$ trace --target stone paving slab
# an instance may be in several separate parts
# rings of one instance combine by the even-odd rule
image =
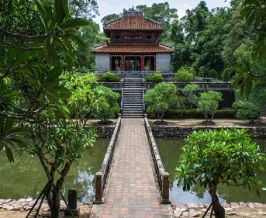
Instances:
[[[171,217],[171,207],[167,205],[160,205],[160,195],[153,170],[153,164],[148,142],[144,126],[144,119],[122,119],[121,128],[117,141],[116,148],[114,155],[114,161],[111,170],[109,180],[107,186],[105,198],[105,203],[101,205],[94,205],[92,211],[92,217],[107,218],[115,217],[116,218],[124,217],[133,218],[158,218]]]

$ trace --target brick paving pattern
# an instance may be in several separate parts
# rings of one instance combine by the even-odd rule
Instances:
[[[144,119],[122,119],[121,129],[117,140],[116,149],[114,155],[114,160],[107,186],[106,194],[104,199],[105,203],[101,205],[93,205],[93,217],[106,218],[120,218],[124,217],[133,218],[151,218],[172,217],[169,215],[171,210],[168,205],[160,205],[160,195],[159,190],[153,170],[153,164],[148,142],[144,126]]]

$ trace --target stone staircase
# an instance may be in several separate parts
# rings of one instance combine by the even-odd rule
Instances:
[[[122,117],[127,118],[142,118],[144,115],[143,93],[143,79],[139,78],[124,78],[123,81],[123,87],[122,96],[123,94],[122,101]]]

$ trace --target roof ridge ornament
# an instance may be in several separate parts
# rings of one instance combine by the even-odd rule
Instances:
[[[140,11],[135,10],[134,7],[131,8],[127,10],[125,8],[123,11],[123,17],[136,16],[144,17],[144,13]]]

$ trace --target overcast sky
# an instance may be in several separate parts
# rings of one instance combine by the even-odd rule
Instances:
[[[99,8],[100,16],[95,17],[95,21],[101,25],[101,19],[105,16],[113,13],[120,14],[123,10],[125,8],[127,9],[137,5],[144,4],[150,6],[154,3],[159,3],[167,1],[170,5],[171,8],[175,8],[178,10],[178,14],[180,17],[184,16],[187,9],[191,9],[195,7],[200,1],[201,0],[97,0]],[[209,8],[221,7],[225,6],[229,6],[229,0],[225,1],[226,0],[205,0],[206,3]]]

